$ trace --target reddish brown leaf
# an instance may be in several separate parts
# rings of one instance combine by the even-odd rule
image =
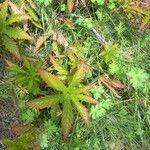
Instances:
[[[111,78],[107,75],[109,74],[104,74],[104,75],[100,77],[100,82],[102,82],[105,86],[111,90],[111,91],[116,97],[121,98],[121,96],[119,96],[119,95],[115,89],[115,88],[124,89],[125,87],[120,81],[116,80],[111,80]]]
[[[109,89],[110,89],[110,90],[116,97],[121,98],[121,96],[119,96],[119,95],[115,89],[106,82],[104,81],[106,80],[101,80],[102,83]]]
[[[112,80],[112,84],[115,88],[124,89],[125,89],[125,86],[118,80]]]

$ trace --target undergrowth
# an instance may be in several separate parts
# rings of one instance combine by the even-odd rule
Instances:
[[[2,28],[0,29],[1,45],[0,49],[7,49],[14,57],[10,57],[7,52],[1,52],[2,60],[7,65],[3,70],[3,78],[0,82],[0,97],[5,98],[15,97],[19,113],[19,119],[21,123],[11,128],[12,132],[19,134],[15,139],[3,139],[2,143],[6,145],[9,150],[16,150],[20,149],[25,150],[31,149],[72,150],[120,150],[127,149],[136,150],[140,149],[144,150],[149,149],[150,125],[150,103],[149,99],[150,83],[149,85],[150,78],[149,74],[150,70],[150,55],[149,51],[150,45],[150,32],[149,27],[150,17],[150,6],[149,2],[125,0],[111,0],[107,1],[103,0],[92,0],[88,1],[82,0],[78,1],[74,0],[61,1],[46,0],[27,1],[17,0],[13,2],[9,1],[0,4],[0,20]],[[30,40],[23,43],[24,39]],[[86,126],[82,123],[81,118]],[[17,23],[23,21],[21,24]]]

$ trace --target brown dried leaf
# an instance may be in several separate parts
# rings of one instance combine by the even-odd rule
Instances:
[[[106,81],[101,79],[101,81],[109,90],[110,88],[110,90],[116,97],[121,98],[121,97],[117,92],[115,89],[116,88],[114,88],[107,83]]]
[[[29,124],[24,124],[20,123],[22,124],[17,124],[17,125],[11,128],[11,131],[14,133],[19,134],[23,132],[28,131],[32,126]]]
[[[11,8],[14,14],[24,14],[24,12],[22,8],[20,8],[15,4],[10,1],[9,0],[8,4]]]
[[[67,4],[69,12],[70,14],[73,10],[75,5],[75,0],[67,0]]]
[[[63,34],[60,32],[59,34],[58,32],[57,39],[58,44],[62,45],[66,47],[68,46],[68,43]]]
[[[116,80],[111,80],[111,78],[107,75],[109,74],[103,74],[105,75],[101,76],[100,81],[101,82],[109,89],[110,89],[110,90],[116,97],[121,98],[121,97],[117,92],[115,89],[115,88],[124,89],[125,87],[120,81]]]
[[[43,35],[38,38],[35,44],[34,53],[36,53],[47,39],[53,34],[53,31],[49,31],[48,33],[44,33]]]
[[[81,5],[82,3],[83,7],[87,7],[86,6],[87,1],[85,0],[81,0]]]
[[[125,89],[124,83],[123,85],[119,80],[112,80],[111,82],[113,86],[113,87],[121,89]]]

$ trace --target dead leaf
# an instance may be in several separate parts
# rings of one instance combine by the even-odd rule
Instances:
[[[63,34],[64,33],[58,32],[56,33],[54,33],[53,36],[53,40],[57,42],[59,44],[65,46],[63,47],[68,47],[68,43],[66,39]]]
[[[49,30],[51,31],[48,31],[48,33],[44,33],[43,35],[38,38],[35,44],[34,53],[38,53],[37,52],[46,40],[52,35],[53,35],[53,31]]]
[[[41,150],[40,145],[34,145],[33,148],[33,150]]]
[[[86,7],[86,5],[87,1],[85,0],[80,0],[82,5],[84,6],[82,7]]]
[[[21,124],[18,124],[15,126],[11,128],[11,131],[16,134],[20,134],[21,133],[29,130],[32,126],[29,124],[25,124],[19,123]]]
[[[23,8],[20,8],[15,4],[10,1],[9,0],[8,4],[11,8],[14,14],[25,14],[23,10]]]
[[[112,79],[107,75],[109,74],[105,74],[100,77],[100,82],[102,82],[106,87],[110,89],[110,90],[116,97],[121,98],[121,97],[116,90],[116,88],[121,89],[125,89],[125,86],[118,80]]]
[[[119,80],[112,80],[112,83],[114,87],[121,89],[125,89],[124,83],[123,85]]]
[[[67,4],[69,12],[70,14],[73,10],[75,5],[75,0],[67,0]]]

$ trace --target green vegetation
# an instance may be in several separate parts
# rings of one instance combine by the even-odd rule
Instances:
[[[149,99],[150,83],[150,60],[150,50],[150,6],[149,2],[138,0],[139,1],[123,0],[88,0],[66,0],[55,1],[53,0],[37,0],[33,1],[17,0],[15,1],[6,1],[0,4],[0,47],[2,59],[6,66],[3,70],[3,77],[0,82],[0,99],[15,99],[15,103],[18,110],[18,119],[21,123],[11,128],[12,132],[19,135],[13,139],[6,138],[2,139],[2,143],[7,146],[7,150],[26,150],[30,149],[57,150],[118,150],[125,149],[138,150],[140,149],[145,150],[150,148],[150,103]],[[7,55],[7,51],[3,53],[3,49],[7,49],[13,56]],[[29,41],[25,42],[26,38]]]

